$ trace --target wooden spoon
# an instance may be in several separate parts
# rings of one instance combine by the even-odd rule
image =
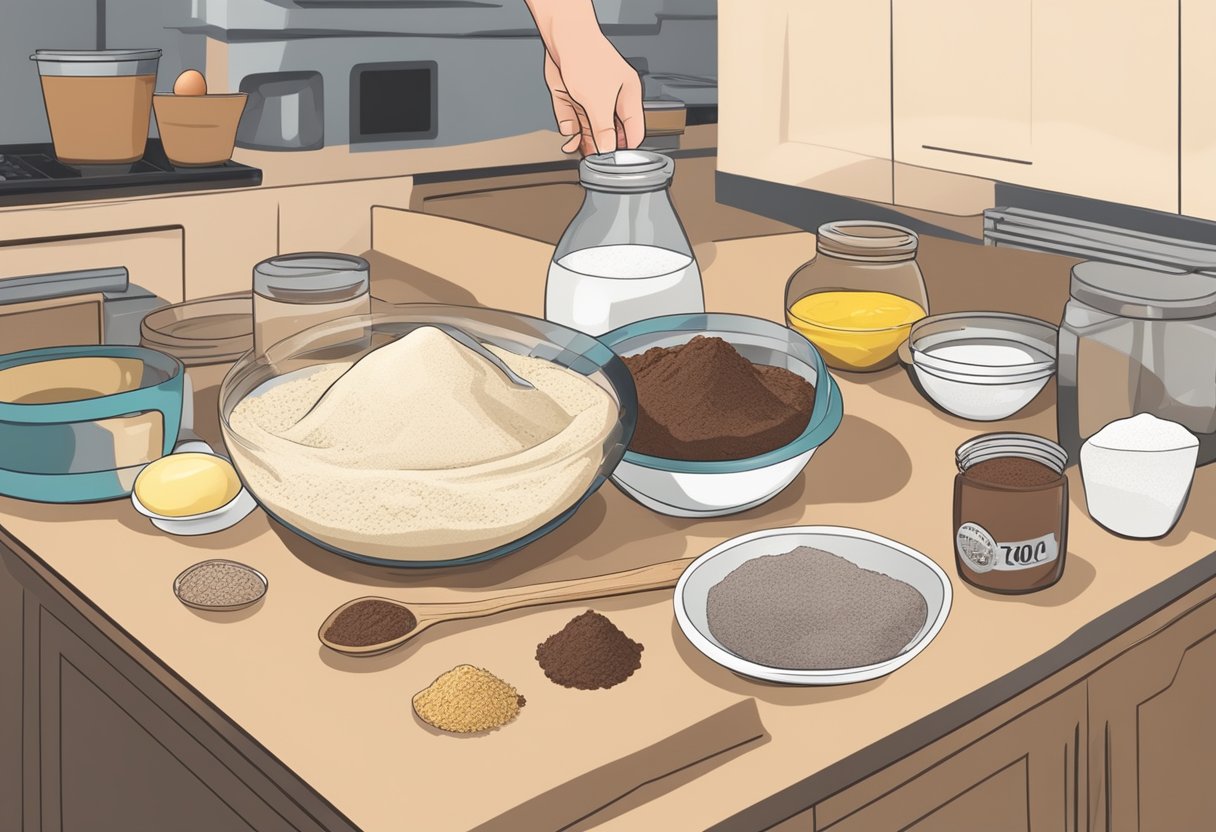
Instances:
[[[405,602],[378,596],[363,596],[341,605],[326,618],[317,634],[323,646],[347,655],[370,656],[384,653],[402,645],[433,625],[443,622],[488,616],[527,607],[593,599],[670,588],[674,587],[683,571],[693,562],[694,558],[685,558],[603,575],[517,587],[481,595],[468,601],[444,602]],[[384,642],[363,646],[347,646],[330,641],[325,635],[338,616],[348,608],[365,600],[378,600],[405,608],[415,617],[417,624],[405,634]]]

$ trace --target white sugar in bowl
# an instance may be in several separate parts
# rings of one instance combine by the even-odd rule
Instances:
[[[1163,537],[1173,529],[1185,508],[1193,480],[1198,453],[1198,439],[1182,425],[1145,413],[1110,423],[1086,441],[1080,450],[1080,464],[1087,508],[1091,518],[1112,532],[1126,537],[1147,539]]]

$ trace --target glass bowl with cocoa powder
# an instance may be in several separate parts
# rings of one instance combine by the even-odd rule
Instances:
[[[843,415],[841,394],[818,351],[807,339],[785,326],[763,319],[737,314],[705,313],[656,317],[623,326],[600,337],[629,367],[638,395],[638,423],[631,444],[611,477],[619,489],[641,504],[661,514],[684,517],[710,517],[731,514],[759,506],[781,492],[802,472],[814,453],[837,430]]]

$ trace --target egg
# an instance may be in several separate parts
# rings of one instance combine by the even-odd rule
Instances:
[[[177,78],[173,87],[174,95],[191,96],[199,96],[207,94],[207,86],[204,76],[198,71],[191,68],[182,72]]]
[[[184,517],[209,512],[220,508],[232,501],[240,491],[241,484],[233,466],[224,458],[207,453],[187,452],[165,456],[148,464],[135,480],[134,489],[136,498],[147,510],[165,517]]]

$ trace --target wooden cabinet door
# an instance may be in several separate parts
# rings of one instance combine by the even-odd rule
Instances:
[[[1060,693],[967,746],[834,823],[816,828],[842,832],[874,832],[878,830],[914,830],[918,832],[962,832],[967,829],[993,832],[1082,832],[1081,804],[1077,797],[1085,782],[1085,684],[1081,682]]]
[[[725,172],[852,197],[889,203],[892,197],[890,83],[890,0],[765,0],[719,0],[719,87],[718,166]]]
[[[0,829],[13,831],[23,829],[23,755],[24,751],[23,710],[23,638],[24,592],[17,580],[9,573],[5,562],[0,559]]]
[[[1181,152],[1180,213],[1216,221],[1216,108],[1213,101],[1213,91],[1216,87],[1216,50],[1212,49],[1211,35],[1216,29],[1216,4],[1209,0],[1181,0],[1181,43],[1180,47],[1181,87]]]
[[[171,830],[178,832],[294,831],[296,827],[268,805],[179,724],[44,608],[41,612],[38,629],[40,690],[41,828],[69,832],[100,830]]]
[[[1177,0],[1144,0],[1138,3],[1111,3],[1106,0],[1008,0],[1005,4],[964,0],[923,0],[893,4],[893,114],[896,202],[901,202],[900,167],[915,166],[1173,212],[1178,210],[1179,23]]]
[[[1090,766],[1089,812],[1092,830],[1216,830],[1216,790],[1212,786],[1212,773],[1216,768],[1216,600],[1192,610],[1095,673],[1089,681]]]

